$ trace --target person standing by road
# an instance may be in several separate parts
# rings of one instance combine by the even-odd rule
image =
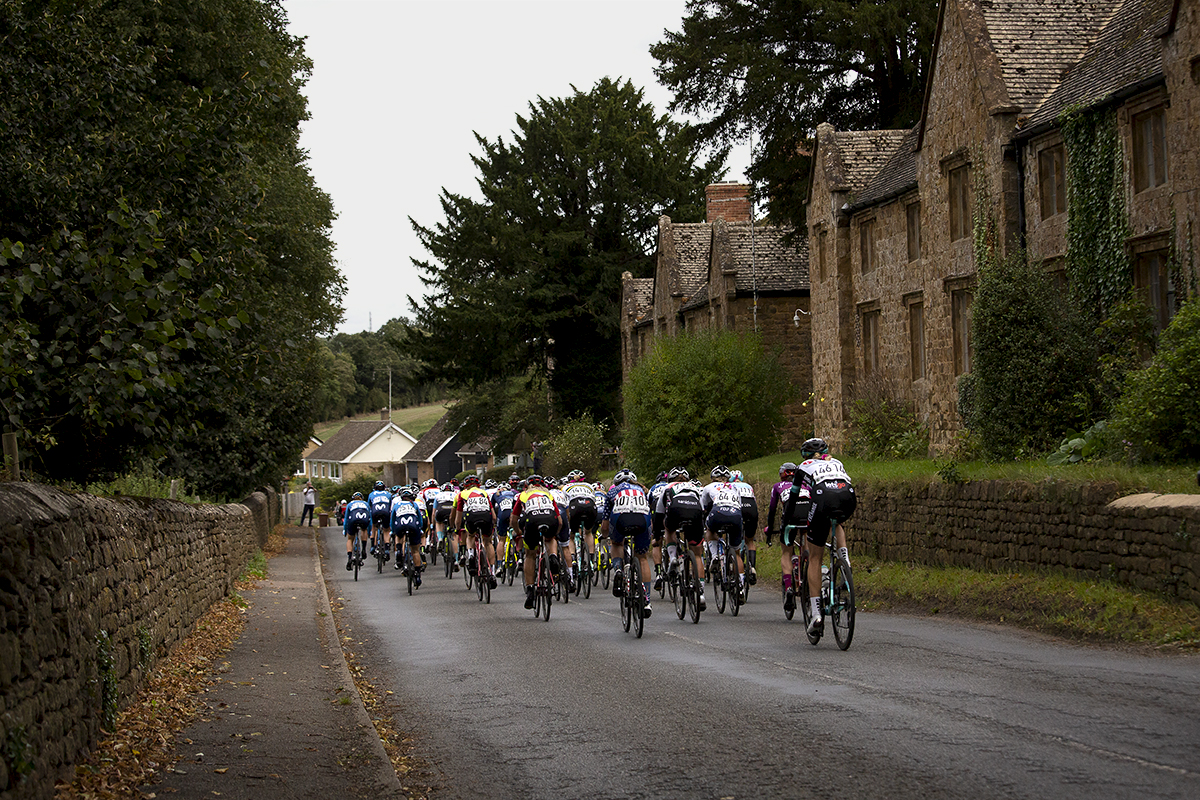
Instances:
[[[305,518],[307,515],[309,527],[313,526],[313,518],[316,502],[316,492],[311,480],[306,482],[303,492],[303,499],[304,503],[299,525],[303,527]]]

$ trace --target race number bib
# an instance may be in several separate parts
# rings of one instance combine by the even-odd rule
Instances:
[[[613,514],[632,513],[640,513],[645,514],[649,513],[649,503],[644,493],[629,489],[618,492],[613,501]]]

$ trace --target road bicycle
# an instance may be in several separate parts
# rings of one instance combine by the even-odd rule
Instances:
[[[363,543],[358,530],[354,530],[350,533],[353,537],[353,545],[352,556],[354,579],[357,583],[360,569],[364,561],[363,554]]]
[[[419,588],[420,583],[416,583],[420,570],[416,567],[411,546],[406,535],[402,543],[404,571],[407,579],[407,590],[410,597],[413,593],[414,588]]]
[[[546,548],[546,538],[550,535],[548,526],[543,525],[539,527],[540,543],[536,551],[535,578],[533,586],[535,599],[534,608],[535,618],[544,614],[544,620],[549,621],[554,591],[554,580],[550,570],[549,555]]]
[[[723,614],[727,604],[733,617],[738,615],[742,599],[740,588],[740,580],[735,557],[728,547],[727,538],[730,526],[722,524],[716,532],[715,547],[716,552],[709,563],[708,570],[710,583],[713,587],[718,612]]]
[[[437,548],[441,551],[441,555],[443,560],[444,571],[446,579],[452,579],[454,571],[455,560],[454,555],[451,549],[451,538],[448,532],[445,532],[438,543]]]
[[[587,552],[585,536],[590,537],[596,535],[592,532],[582,533],[577,531],[574,537],[575,545],[573,558],[575,562],[575,592],[577,596],[582,593],[585,599],[590,598],[591,589],[594,584],[595,572],[590,554]]]
[[[666,582],[679,619],[683,620],[689,612],[693,624],[698,623],[700,616],[699,598],[701,593],[699,581],[695,573],[693,555],[685,545],[680,548],[679,565],[677,570],[667,569]]]
[[[474,572],[474,579],[478,600],[490,605],[491,582],[489,578],[489,566],[486,560],[483,537],[477,532],[471,535],[474,547],[474,555],[468,557],[468,563],[467,572]]]
[[[460,544],[459,555],[463,562],[461,566],[467,590],[469,591],[473,588],[474,572],[473,566],[470,562],[470,554],[466,553],[465,540],[463,536],[464,541]]]
[[[611,543],[607,536],[603,536],[599,540],[597,548],[597,568],[596,575],[594,580],[598,581],[602,580],[602,587],[607,590],[609,588],[612,571]]]
[[[499,578],[506,581],[509,586],[513,585],[516,576],[520,568],[520,547],[512,529],[509,529],[505,537],[503,556]]]
[[[640,557],[635,554],[622,565],[622,579],[624,590],[620,599],[621,603],[621,614],[623,629],[627,632],[633,627],[636,638],[641,638],[644,630],[645,608],[647,601],[646,588],[642,580]]]
[[[831,522],[831,530],[823,549],[829,552],[830,562],[827,572],[823,569],[820,603],[825,619],[831,623],[837,645],[843,651],[848,649],[853,638],[855,613],[855,596],[852,572],[848,561],[838,554],[836,546],[837,520]],[[805,546],[797,564],[794,559],[794,570],[799,569],[799,588],[795,602],[801,605],[806,634],[810,643],[816,646],[823,634],[823,628],[809,633],[812,614],[808,581],[808,550]]]
[[[388,548],[388,544],[384,541],[384,537],[382,531],[375,535],[375,553],[377,560],[377,573],[381,574],[383,570],[383,566],[389,555]]]

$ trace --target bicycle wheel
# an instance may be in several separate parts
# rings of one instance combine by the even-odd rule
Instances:
[[[377,574],[382,574],[386,545],[381,541],[382,537],[377,535],[376,542]]]
[[[471,558],[469,554],[461,567],[463,574],[465,583],[468,590],[472,590],[474,574],[471,564]]]
[[[632,606],[631,599],[632,591],[628,581],[629,570],[627,566],[622,568],[621,576],[624,587],[624,591],[620,599],[621,607],[621,618],[624,632],[629,632],[632,622]]]
[[[854,631],[855,605],[854,583],[850,566],[844,558],[838,556],[832,560],[830,575],[830,610],[829,614],[836,642],[841,650],[846,651],[851,643]]]
[[[490,596],[491,590],[490,581],[485,578],[487,577],[481,577],[477,580],[481,587],[480,591],[482,596],[481,599],[486,604],[490,604]]]
[[[430,559],[433,565],[437,566],[438,554],[438,546],[427,546],[426,550],[430,556]]]
[[[685,558],[688,560],[684,563],[688,567],[687,576],[687,581],[681,588],[681,593],[687,592],[689,596],[689,603],[690,613],[693,624],[697,624],[700,618],[701,610],[699,603],[701,594],[701,590],[699,580],[693,573],[691,567],[691,561],[692,557],[689,553]]]
[[[543,612],[545,621],[549,621],[553,595],[553,576],[549,567],[548,555],[544,555],[543,560],[541,583],[541,588],[544,594],[544,599]]]
[[[438,549],[442,550],[443,563],[445,576],[448,579],[452,579],[453,573],[453,560],[450,555],[447,541],[444,537],[442,541],[438,546]]]
[[[710,562],[710,584],[713,588],[718,612],[724,614],[728,597],[727,586],[724,573],[724,566],[725,556],[720,553]]]
[[[602,579],[602,588],[606,590],[609,588],[612,568],[611,561],[611,553],[608,546],[608,541],[606,538],[598,553],[598,570]]]
[[[590,598],[591,589],[593,584],[593,571],[590,556],[585,555],[582,561],[582,570],[579,578],[579,582],[584,598],[586,599]]]
[[[691,554],[685,554],[682,558],[679,574],[671,583],[670,592],[677,616],[682,621],[687,613],[688,603],[688,594],[691,577]]]
[[[790,611],[785,607],[784,611],[786,619],[790,621],[793,619],[796,605],[800,599],[800,570],[798,564],[793,564],[791,575],[792,577],[793,597],[793,606]]]
[[[647,602],[646,589],[640,578],[640,564],[635,564],[632,582],[634,589],[631,594],[632,598],[631,615],[636,638],[641,638],[644,630],[644,609]]]
[[[727,551],[725,563],[726,594],[731,616],[738,616],[742,599],[740,580],[740,574],[737,569],[736,554]]]
[[[361,546],[357,532],[353,532],[354,540],[352,552],[353,568],[354,579],[357,583],[360,569],[360,563]]]
[[[412,558],[411,552],[406,545],[405,548],[405,556],[404,563],[406,568],[407,578],[407,589],[409,596],[412,596],[416,570],[415,564]]]
[[[812,645],[816,645],[821,637],[821,633],[809,633],[809,626],[812,619],[812,613],[807,574],[809,559],[806,547],[802,552],[799,568],[800,576],[800,583],[796,593],[796,602],[801,608],[803,621],[807,638]]]

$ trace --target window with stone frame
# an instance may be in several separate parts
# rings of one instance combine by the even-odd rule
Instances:
[[[1161,333],[1169,323],[1174,311],[1174,292],[1168,275],[1168,253],[1165,249],[1138,254],[1134,264],[1134,285],[1151,308],[1157,332]]]
[[[1132,155],[1134,192],[1140,192],[1165,184],[1167,180],[1167,151],[1165,139],[1165,109],[1161,106],[1133,116],[1131,123],[1132,133]]]
[[[874,239],[875,223],[874,219],[861,220],[859,225],[860,239],[860,267],[863,275],[873,271],[875,267]]]
[[[950,232],[951,242],[967,237],[971,233],[972,215],[972,201],[971,168],[969,163],[950,170],[949,175],[949,191],[948,195]]]
[[[921,259],[921,203],[917,201],[906,205],[907,235],[907,254],[909,263]]]
[[[970,334],[971,318],[971,310],[973,302],[973,289],[963,288],[951,291],[951,310],[955,375],[960,375],[970,372],[973,352]]]
[[[1065,151],[1062,143],[1041,149],[1038,154],[1038,176],[1041,220],[1066,212]]]
[[[866,376],[878,374],[880,369],[879,347],[880,343],[880,326],[881,314],[878,308],[862,312],[863,369]]]
[[[919,296],[908,303],[908,315],[910,346],[910,358],[911,380],[916,381],[926,377],[925,343],[924,308],[923,302]]]

